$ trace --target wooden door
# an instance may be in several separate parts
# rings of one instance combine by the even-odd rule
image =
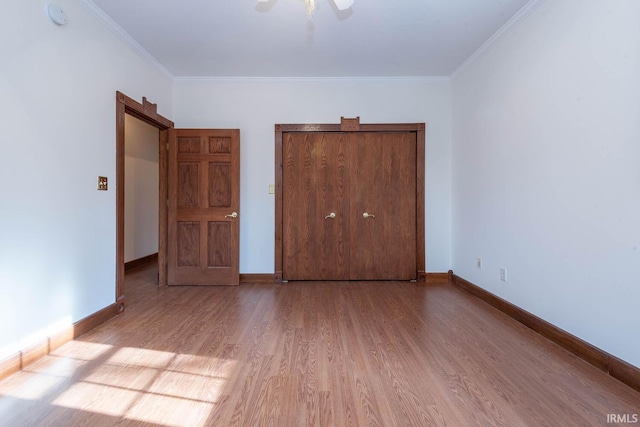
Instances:
[[[239,280],[239,159],[239,130],[171,129],[169,133],[168,179],[168,285],[239,285]]]
[[[350,212],[350,279],[355,280],[416,280],[416,133],[376,133],[352,133],[350,140]]]
[[[276,189],[275,210],[275,280],[291,280],[295,278],[319,278],[326,280],[341,280],[345,277],[355,280],[425,280],[424,193],[425,123],[365,124],[275,124],[275,185]],[[343,174],[335,188],[341,188],[337,199],[342,205],[348,219],[339,226],[342,243],[330,252],[339,255],[335,260],[339,274],[329,274],[331,264],[317,254],[328,253],[328,234],[320,252],[314,248],[317,233],[310,223],[303,222],[318,208],[320,201],[331,200],[336,195],[322,189],[316,196],[317,177],[305,177],[305,172],[313,171],[318,150],[329,153],[327,144],[337,136],[342,139],[339,158],[344,160],[344,168],[339,169]],[[315,146],[311,136],[321,134],[325,140],[324,147]],[[307,152],[297,151],[293,143],[307,140]],[[329,155],[321,165],[325,172],[332,171]],[[366,194],[387,200],[381,204],[366,198]],[[306,274],[291,275],[296,269],[305,270]],[[326,177],[322,180],[329,189],[330,178]],[[319,267],[323,275],[310,274]],[[365,212],[375,216],[363,218]],[[324,208],[329,214],[334,207]],[[355,187],[358,183],[363,183],[366,187]],[[381,134],[379,144],[374,142]],[[366,146],[369,140],[371,151]],[[322,267],[313,265],[318,262]]]
[[[349,279],[348,260],[348,231],[349,215],[348,190],[348,133],[287,133],[283,140],[283,227],[284,231],[283,260],[283,280],[345,280]]]

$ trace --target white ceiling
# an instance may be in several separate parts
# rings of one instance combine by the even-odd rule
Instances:
[[[449,76],[495,33],[528,4],[530,0],[356,0],[352,9],[339,12],[331,0],[316,0],[317,9],[311,19],[306,18],[304,0],[271,0],[266,3],[249,0],[85,0],[83,2],[99,8],[176,77],[372,77]]]

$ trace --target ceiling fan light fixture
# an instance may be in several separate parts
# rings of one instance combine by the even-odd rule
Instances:
[[[348,9],[352,7],[354,0],[332,0],[338,10],[343,11]],[[305,4],[306,14],[308,18],[311,18],[316,8],[315,0],[304,0]],[[258,3],[267,3],[273,0],[257,0]]]
[[[342,11],[343,10],[345,10],[349,8],[353,5],[354,1],[355,0],[333,0],[337,8]]]

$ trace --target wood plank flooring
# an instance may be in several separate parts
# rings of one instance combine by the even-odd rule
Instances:
[[[157,288],[154,283],[157,271],[154,265],[133,270],[126,277],[127,308],[125,313],[64,346],[0,383],[0,426],[103,426],[122,425],[153,426],[607,426],[607,414],[640,414],[640,394],[555,345],[482,302],[449,284],[429,285],[401,282],[331,282],[289,283],[284,285],[246,284],[239,287],[203,287]]]

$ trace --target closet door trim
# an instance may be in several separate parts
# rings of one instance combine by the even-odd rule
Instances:
[[[394,124],[361,124],[359,131],[350,131],[350,133],[393,132],[412,132],[416,134],[416,264],[416,276],[419,281],[424,281],[426,277],[425,264],[425,133],[426,127],[424,123],[396,123]],[[283,275],[283,134],[288,133],[335,132],[341,132],[341,124],[275,124],[275,131],[275,261],[275,281],[281,283]]]

